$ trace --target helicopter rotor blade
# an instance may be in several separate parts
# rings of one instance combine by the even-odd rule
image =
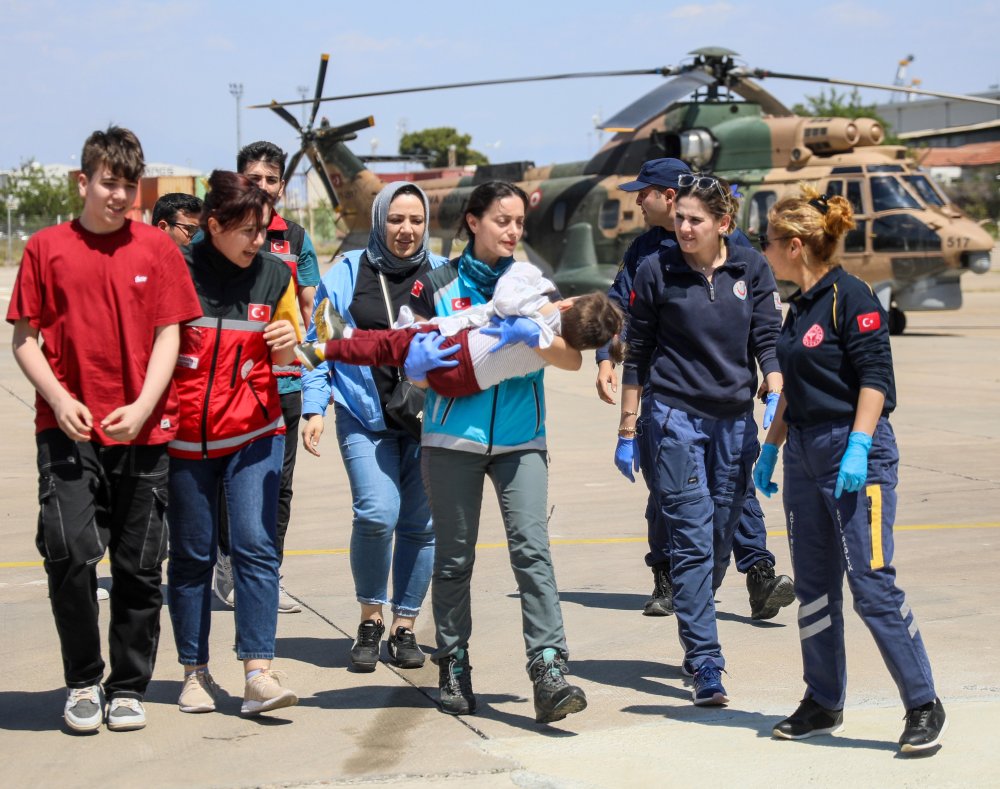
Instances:
[[[295,117],[279,103],[273,101],[268,105],[263,105],[265,106],[273,111],[280,117],[295,128],[297,132],[301,134],[303,130]]]
[[[325,166],[323,159],[316,146],[310,146],[306,153],[319,177],[330,200],[334,211],[339,211],[340,207],[340,202]]]
[[[716,79],[700,70],[694,70],[676,77],[649,92],[617,113],[598,127],[603,131],[614,132],[629,132],[634,131],[662,112],[671,104],[687,96],[700,88],[707,87],[716,83]]]
[[[286,107],[316,102],[335,101],[412,93],[461,88],[558,80],[604,77],[651,75],[669,76],[679,73],[677,67],[668,67],[649,69],[586,72],[466,82],[351,94],[335,96],[319,97],[314,100],[300,100],[281,102],[279,106]],[[269,105],[249,105],[248,110],[271,106]]]
[[[370,116],[339,126],[326,129],[321,129],[319,133],[326,135],[335,135],[339,137],[342,135],[348,135],[361,130],[374,126],[375,122],[373,116]]]
[[[759,69],[755,69],[748,72],[759,79],[767,77],[848,86],[909,93],[962,101],[1000,106],[1000,100],[961,94],[949,93],[909,87],[838,79],[782,73]]]
[[[305,152],[303,148],[300,148],[293,156],[288,164],[282,177],[285,182],[288,183],[290,179],[294,174],[299,163]]]
[[[764,113],[777,117],[790,117],[794,114],[779,101],[762,87],[748,78],[743,77],[734,81],[729,87],[735,93],[749,102],[759,104]]]
[[[308,125],[311,129],[316,118],[321,100],[321,96],[325,81],[325,77],[329,60],[329,54],[323,53],[321,58],[313,104]]]

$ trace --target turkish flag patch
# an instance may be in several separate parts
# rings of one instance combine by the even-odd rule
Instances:
[[[451,305],[452,311],[460,311],[468,309],[472,306],[471,299],[470,297],[460,297],[452,299]]]
[[[286,240],[271,240],[271,252],[275,254],[290,254],[290,242]]]
[[[271,316],[271,309],[270,305],[262,304],[255,304],[251,303],[248,307],[248,317],[250,321],[266,322],[270,322]]]
[[[879,312],[876,311],[856,316],[860,332],[869,332],[879,329],[881,325],[881,321]]]
[[[424,285],[421,281],[417,280],[414,282],[410,292],[411,296],[415,297],[419,297],[422,292]]]

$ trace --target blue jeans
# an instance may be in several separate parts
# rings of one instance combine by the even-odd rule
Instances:
[[[696,669],[709,658],[724,667],[716,624],[713,581],[728,558],[746,494],[744,467],[753,461],[752,446],[756,441],[756,431],[751,414],[723,419],[713,419],[692,415],[654,400],[651,423],[657,448],[656,477],[659,508],[670,537],[671,580],[681,643],[685,650],[685,657]]]
[[[232,454],[204,460],[170,459],[170,480],[168,599],[179,662],[186,666],[205,664],[209,658],[208,643],[211,619],[212,575],[217,553],[220,485],[225,496],[230,534],[230,548],[236,601],[237,654],[240,659],[273,659],[277,619],[279,562],[276,532],[277,505],[285,437],[279,435],[260,438]]]
[[[430,584],[434,555],[434,536],[427,496],[421,479],[419,443],[403,430],[369,431],[344,407],[337,405],[335,411],[337,437],[352,491],[353,521],[350,548],[350,558],[357,599],[361,604],[378,605],[390,604],[394,614],[406,618],[417,616]],[[392,574],[393,597],[387,595],[390,569]]]

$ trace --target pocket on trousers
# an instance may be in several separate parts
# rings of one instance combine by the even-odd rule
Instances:
[[[677,496],[686,493],[698,491],[701,487],[696,463],[692,455],[692,445],[669,438],[663,438],[658,447],[656,459],[656,467],[658,487],[662,494]]]
[[[151,502],[139,565],[141,570],[151,570],[159,566],[166,558],[168,546],[167,512],[168,504],[168,488],[165,486],[152,488]]]
[[[55,478],[46,474],[41,474],[39,480],[39,512],[38,529],[36,539],[36,546],[40,554],[45,558],[51,561],[59,561],[67,559],[69,555],[65,530],[60,503],[56,491]]]

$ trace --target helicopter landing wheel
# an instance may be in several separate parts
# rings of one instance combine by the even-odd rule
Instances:
[[[888,326],[890,335],[894,336],[903,335],[907,324],[905,313],[897,307],[890,307],[888,314]]]

